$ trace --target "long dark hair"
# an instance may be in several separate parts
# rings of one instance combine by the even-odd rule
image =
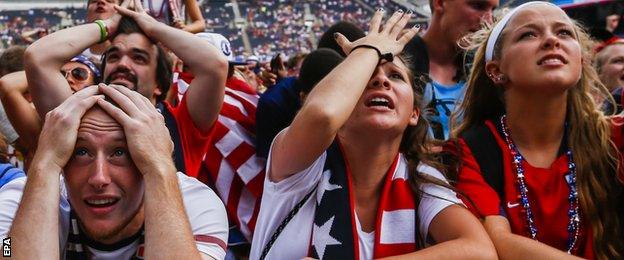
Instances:
[[[431,196],[441,199],[447,200],[431,194],[425,194],[422,188],[422,184],[434,184],[458,192],[455,188],[446,182],[430,176],[419,171],[418,166],[422,163],[432,167],[439,171],[446,176],[449,170],[443,161],[448,160],[458,160],[454,156],[436,151],[435,148],[440,148],[445,144],[441,141],[437,141],[430,137],[429,132],[429,123],[421,113],[415,126],[410,125],[404,130],[399,150],[405,157],[408,163],[408,181],[414,194],[416,202],[419,203],[424,195]],[[410,69],[408,71],[408,77],[411,83],[414,99],[414,108],[420,108],[423,102],[422,100],[425,86],[427,80],[424,76],[418,77],[414,76],[411,69],[412,65],[412,58],[404,53],[398,56]],[[425,248],[425,241],[423,240],[418,227],[416,230],[416,241],[418,248]],[[419,219],[416,217],[417,227],[419,226]]]

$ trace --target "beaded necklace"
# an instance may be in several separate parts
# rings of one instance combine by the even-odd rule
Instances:
[[[528,198],[528,188],[525,181],[524,170],[522,166],[522,161],[525,160],[510,137],[509,130],[506,125],[506,115],[503,115],[500,119],[500,121],[505,140],[511,152],[513,158],[513,162],[516,172],[516,176],[517,186],[520,193],[520,200],[523,210],[526,214],[528,229],[532,239],[537,240],[537,229],[535,225],[533,213]],[[569,192],[568,201],[570,205],[568,212],[569,221],[567,227],[568,236],[567,247],[567,253],[570,254],[574,248],[579,237],[580,227],[579,201],[576,182],[576,166],[573,160],[572,151],[568,148],[566,152],[568,159],[568,166],[569,178],[566,176],[566,182],[569,188]]]

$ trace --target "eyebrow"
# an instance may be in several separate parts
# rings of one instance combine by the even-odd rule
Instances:
[[[140,54],[145,55],[148,57],[150,57],[150,53],[145,50],[138,48],[131,48],[130,50],[131,52]],[[107,55],[110,53],[120,51],[120,48],[116,46],[114,46],[110,48],[104,53]]]
[[[142,54],[148,56],[146,57],[150,57],[150,53],[145,50],[138,48],[131,48],[131,52],[136,53]]]

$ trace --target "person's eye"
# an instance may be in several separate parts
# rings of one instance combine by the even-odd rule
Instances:
[[[113,155],[116,157],[121,157],[126,155],[127,154],[126,150],[121,148],[118,148],[114,150]]]
[[[573,36],[573,32],[571,30],[567,29],[561,29],[558,33],[559,35],[568,36]]]
[[[88,151],[84,148],[76,148],[73,155],[76,157],[84,156],[88,155]]]
[[[535,33],[531,31],[526,31],[528,32],[522,32],[524,33],[520,34],[519,39],[520,40],[531,38],[535,38],[536,36],[536,34]]]
[[[137,62],[143,64],[147,63],[147,58],[141,55],[136,55],[134,58]]]
[[[118,60],[119,58],[120,57],[116,54],[109,54],[108,56],[107,54],[106,61],[109,62],[114,62]]]
[[[405,78],[401,73],[395,72],[391,72],[393,73],[390,73],[389,77],[393,79],[395,79],[404,80]]]
[[[618,58],[614,59],[610,62],[612,63],[619,64],[623,64],[624,62],[624,58]]]

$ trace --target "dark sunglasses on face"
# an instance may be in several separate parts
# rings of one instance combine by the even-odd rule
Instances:
[[[80,81],[84,81],[88,79],[89,77],[89,71],[86,69],[80,67],[76,67],[76,68],[66,71],[61,70],[61,74],[66,78],[71,74],[71,75],[75,80]]]

